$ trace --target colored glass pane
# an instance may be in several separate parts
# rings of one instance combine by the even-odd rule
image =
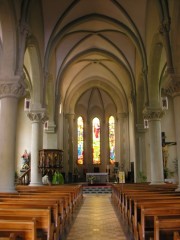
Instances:
[[[77,134],[78,150],[78,158],[77,163],[82,165],[84,161],[84,155],[83,157],[84,150],[84,146],[83,131],[83,119],[82,117],[78,117],[77,122]]]
[[[109,141],[110,157],[110,162],[112,165],[115,161],[115,121],[113,116],[110,116],[109,121]]]
[[[93,154],[93,164],[100,164],[100,122],[98,118],[94,118],[92,124],[92,132],[93,140],[92,138],[93,144],[92,143],[93,147],[92,145]]]

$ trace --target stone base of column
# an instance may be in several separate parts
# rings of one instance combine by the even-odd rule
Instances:
[[[29,186],[42,186],[43,185],[42,182],[39,182],[35,183],[30,183]]]
[[[3,193],[17,193],[17,190],[16,192],[15,188],[10,189],[4,188],[0,188],[0,192]]]
[[[161,185],[165,184],[165,182],[159,181],[153,181],[149,184],[152,185],[157,185],[161,184]]]
[[[179,185],[177,189],[175,189],[175,192],[180,192],[180,187]]]

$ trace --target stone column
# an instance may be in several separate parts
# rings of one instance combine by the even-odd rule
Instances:
[[[16,132],[17,110],[18,98],[22,97],[25,93],[25,89],[23,80],[16,76],[11,79],[6,79],[0,80],[0,124],[1,128],[0,141],[0,192],[14,192],[15,190],[14,180],[15,180],[15,154]]]
[[[145,134],[147,130],[145,129],[143,124],[137,124],[136,126],[137,130],[136,139],[137,143],[137,147],[136,151],[137,149],[136,158],[136,173],[143,172],[147,177],[146,165],[145,158],[146,160],[146,155]],[[137,179],[137,176],[136,177]]]
[[[162,22],[160,27],[159,30],[159,31],[163,38],[162,37],[164,45],[166,50],[167,62],[167,69],[168,73],[170,73],[174,72],[172,57],[170,40],[169,34],[170,30],[170,19],[167,21]]]
[[[118,116],[118,120],[119,124],[118,125],[119,137],[117,133],[116,136],[116,138],[119,143],[120,149],[120,154],[119,152],[120,160],[120,165],[124,170],[129,169],[129,144],[127,143],[128,139],[129,132],[128,129],[128,114],[126,113],[119,113]],[[125,140],[126,138],[126,142]],[[118,161],[117,159],[116,161]]]
[[[18,53],[17,64],[17,70],[15,70],[19,73],[22,73],[23,71],[24,55],[26,47],[26,40],[29,34],[30,37],[31,34],[29,25],[24,21],[22,20],[19,24],[18,29],[19,45]]]
[[[69,167],[69,172],[72,173],[73,173],[74,157],[74,131],[73,133],[74,125],[74,114],[67,114],[66,116],[68,120],[68,126],[69,124],[68,132],[69,134],[68,143],[69,149],[68,147],[69,157],[69,161],[68,159]]]
[[[172,96],[173,97],[174,111],[175,126],[176,138],[177,150],[178,168],[178,187],[176,191],[180,191],[180,76],[176,75],[172,75],[170,80],[168,88],[167,87],[166,92],[167,94]]]
[[[161,132],[161,119],[164,114],[164,110],[163,112],[161,108],[149,108],[151,107],[144,109],[144,117],[149,120],[149,127],[150,147],[150,151],[151,177],[151,184],[155,184],[164,183],[163,164],[162,155],[162,151]]]
[[[45,114],[45,109],[39,109],[37,110],[31,110],[31,111],[27,113],[27,115],[32,122],[32,127],[31,146],[31,180],[30,184],[31,186],[38,185],[42,185],[42,177],[41,173],[38,168],[39,156],[39,151],[41,147],[41,135],[42,125],[47,119],[46,112]]]
[[[47,108],[48,114],[48,118],[49,116],[47,127],[44,132],[45,132],[44,136],[44,140],[43,142],[44,148],[51,149],[56,149],[58,148],[57,141],[57,136],[55,120],[58,116],[59,112],[58,112],[55,114],[56,103],[57,105],[59,101],[55,102],[54,99],[53,94],[54,96],[54,84],[52,74],[50,74],[46,72],[44,77],[47,84],[46,89],[43,89],[46,91],[46,95],[44,96],[48,96],[48,110]]]
[[[104,138],[103,145],[104,143],[103,148],[104,146],[103,150],[104,148],[101,159],[102,162],[102,159],[105,159],[104,164],[105,162],[105,171],[108,167],[109,169],[110,161],[110,153],[109,138],[109,123],[108,119],[109,121],[108,117],[105,121],[105,126],[103,136],[101,136],[102,138],[103,140]],[[117,154],[115,157],[116,159]]]

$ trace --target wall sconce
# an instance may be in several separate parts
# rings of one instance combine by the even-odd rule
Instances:
[[[44,124],[44,130],[48,130],[48,122],[47,120]]]
[[[31,99],[27,98],[25,98],[24,103],[24,111],[30,111],[30,109]]]
[[[144,128],[147,129],[149,128],[149,123],[148,119],[144,119]]]
[[[60,102],[59,110],[59,114],[63,113],[62,112],[62,104]]]
[[[165,97],[162,97],[162,108],[163,110],[167,110],[168,108],[168,100],[167,96],[163,96]]]

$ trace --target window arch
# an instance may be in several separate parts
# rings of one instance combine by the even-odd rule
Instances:
[[[100,156],[100,122],[99,118],[95,117],[92,121],[92,143],[93,159],[93,164],[99,164],[101,163]]]
[[[115,161],[115,118],[112,116],[110,116],[109,119],[109,148],[110,152],[109,153],[110,158],[110,162],[112,165]]]
[[[81,116],[77,118],[77,139],[78,151],[78,155],[77,164],[81,165],[84,164],[84,124],[83,119]]]

